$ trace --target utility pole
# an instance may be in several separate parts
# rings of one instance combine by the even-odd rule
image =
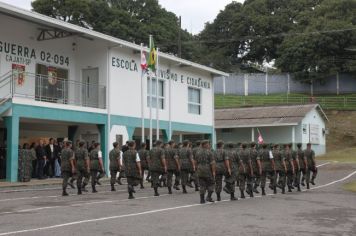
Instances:
[[[182,57],[182,53],[181,40],[181,22],[182,24],[181,20],[181,16],[179,16],[179,22],[178,20],[179,27],[178,32],[179,30],[178,35],[178,57],[180,58]]]

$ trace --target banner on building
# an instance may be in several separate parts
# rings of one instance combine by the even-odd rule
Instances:
[[[57,68],[53,67],[48,67],[48,83],[52,85],[55,85],[57,82]]]
[[[13,79],[15,80],[17,85],[20,86],[22,86],[24,84],[25,80],[25,67],[24,65],[16,64],[12,64]]]
[[[309,135],[310,143],[315,144],[320,144],[319,131],[319,125],[317,124],[310,124],[309,127]]]

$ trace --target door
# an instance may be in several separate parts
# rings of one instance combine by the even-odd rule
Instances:
[[[89,69],[83,69],[82,74],[82,96],[83,104],[84,106],[93,107],[99,107],[99,83],[98,68],[93,68]]]

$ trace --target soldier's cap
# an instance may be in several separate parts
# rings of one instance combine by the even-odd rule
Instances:
[[[224,145],[224,142],[221,140],[220,139],[217,143],[217,146],[222,147],[220,146]]]
[[[133,147],[136,143],[137,142],[130,140],[132,141],[129,141],[128,145],[129,147]]]
[[[301,148],[299,147],[302,147],[302,143],[298,143],[297,146],[297,147]]]
[[[293,143],[290,143],[288,144],[291,149],[293,147]]]
[[[307,146],[311,146],[311,143],[307,143]]]
[[[262,148],[264,148],[264,149],[268,147],[268,144],[262,144]]]
[[[79,144],[80,148],[81,147],[85,145],[85,141],[80,141]]]
[[[250,145],[250,147],[253,147],[257,145],[255,142],[251,142]]]
[[[281,145],[277,144],[274,144],[273,147],[279,147]]]
[[[171,140],[167,143],[170,145],[174,144],[176,142],[173,140]]]
[[[112,146],[116,148],[119,144],[118,142],[114,142],[113,144],[114,145]]]
[[[157,140],[155,143],[156,147],[158,145],[161,145],[163,142],[161,140]]]
[[[189,140],[184,140],[183,142],[183,146],[187,146],[190,142]]]
[[[228,142],[227,145],[227,147],[231,148],[235,147],[234,146],[233,142]]]
[[[202,144],[202,141],[200,140],[198,140],[194,142],[196,143],[194,144],[198,145]]]
[[[72,145],[72,141],[69,140],[65,142],[67,146],[68,145]]]
[[[289,147],[289,144],[283,144],[283,147]]]
[[[242,148],[246,148],[247,147],[247,143],[242,143],[241,146],[242,144]]]
[[[209,142],[209,140],[204,140],[200,143],[203,145],[210,143]]]

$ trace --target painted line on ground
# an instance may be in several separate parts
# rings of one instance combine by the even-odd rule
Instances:
[[[63,227],[76,225],[89,223],[93,222],[97,222],[110,220],[138,216],[152,214],[169,211],[178,210],[182,209],[196,207],[201,206],[231,201],[229,200],[221,200],[223,201],[213,203],[201,204],[194,204],[178,206],[177,207],[165,208],[160,209],[141,212],[136,213],[128,214],[113,216],[97,218],[85,220],[69,222],[69,223],[60,224],[49,226],[37,228],[29,229],[14,231],[0,233],[0,236],[10,235],[17,234],[32,232],[41,231],[52,229],[61,228]],[[304,191],[308,191],[325,187],[327,187],[336,183],[341,182],[351,177],[356,174],[356,170],[345,177],[341,179],[334,181],[330,182],[330,183],[315,187]],[[268,194],[268,196],[275,196],[275,194]],[[151,197],[145,197],[148,198],[153,198]],[[246,199],[250,199],[252,198],[248,198]]]

